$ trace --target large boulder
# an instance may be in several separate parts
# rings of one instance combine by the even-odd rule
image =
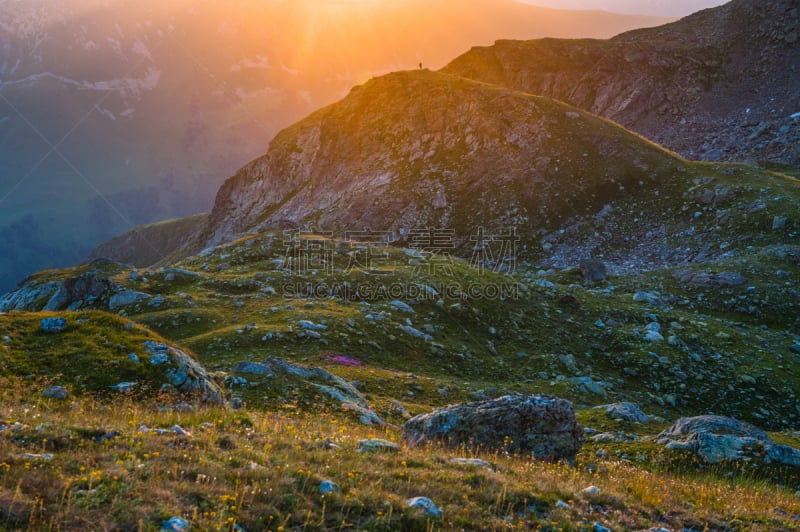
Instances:
[[[511,452],[530,453],[538,459],[551,460],[572,460],[584,442],[583,430],[576,420],[572,404],[564,399],[545,395],[510,395],[491,400],[450,406],[412,418],[404,426],[403,437],[411,446],[437,442],[454,448],[464,445]]]
[[[758,458],[790,466],[800,466],[800,450],[775,443],[765,432],[745,422],[722,416],[707,415],[680,419],[672,426],[660,434],[658,442],[672,449],[682,449],[692,451],[708,463],[716,463],[726,460],[734,460]]]
[[[108,278],[93,272],[87,272],[80,275],[62,280],[43,283],[33,280],[28,280],[24,282],[15,290],[0,298],[0,311],[4,312],[12,310],[27,311],[55,311],[80,308],[85,305],[106,301],[116,286]]]

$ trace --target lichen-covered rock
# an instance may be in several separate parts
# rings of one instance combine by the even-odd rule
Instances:
[[[23,283],[15,290],[0,298],[0,311],[20,310],[33,311],[57,311],[67,309],[76,309],[88,304],[105,301],[114,288],[114,284],[107,278],[93,272],[88,272],[62,280],[41,283],[35,280],[30,280]]]
[[[412,445],[440,442],[448,446],[466,445],[513,452],[531,453],[536,458],[548,460],[572,460],[584,442],[583,430],[576,420],[572,404],[568,401],[556,397],[543,395],[511,395],[492,400],[450,406],[413,418],[406,423],[403,430],[403,438]]]
[[[179,349],[168,345],[148,342],[147,348],[148,352],[154,353],[151,357],[151,363],[153,356],[164,356],[168,358],[167,368],[165,372],[170,384],[183,393],[197,396],[203,401],[223,404],[223,394],[220,388],[211,378],[205,369],[196,360]]]
[[[670,448],[692,451],[708,463],[716,463],[726,460],[734,460],[759,458],[785,465],[800,466],[800,450],[790,447],[776,444],[765,432],[747,423],[723,416],[699,416],[688,418],[681,418],[671,427],[660,434],[658,442]]]
[[[648,416],[636,404],[628,402],[621,402],[612,404],[597,406],[596,409],[600,409],[604,411],[608,417],[619,420],[632,421],[640,423],[647,423],[650,421]]]

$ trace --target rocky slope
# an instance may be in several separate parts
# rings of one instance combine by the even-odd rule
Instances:
[[[519,255],[539,265],[571,266],[598,254],[620,271],[636,271],[729,255],[744,246],[777,242],[795,229],[796,180],[742,166],[726,167],[687,162],[617,125],[557,101],[439,73],[410,71],[383,76],[354,89],[347,98],[314,114],[278,135],[266,155],[242,169],[221,188],[207,225],[194,248],[198,249],[267,228],[316,228],[343,233],[366,228],[391,231],[399,242],[411,240],[410,232],[423,228],[446,228],[454,230],[454,252],[469,257],[476,243],[469,241],[480,229],[494,235],[515,229],[520,239]]]
[[[765,3],[753,0],[734,0],[723,6],[705,10],[668,25],[625,33],[610,40],[570,40],[498,41],[494,46],[474,48],[447,66],[444,72],[556,98],[609,118],[689,158],[711,160],[755,160],[800,168],[800,62],[800,19],[797,0],[779,0]]]

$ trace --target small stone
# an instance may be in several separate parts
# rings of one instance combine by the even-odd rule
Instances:
[[[396,444],[387,440],[377,439],[365,439],[359,441],[358,452],[383,452],[392,453],[400,451],[400,447]]]
[[[443,511],[436,506],[428,497],[416,497],[407,500],[406,503],[409,507],[421,510],[425,516],[439,519],[443,517]]]
[[[229,405],[231,409],[236,410],[241,409],[243,405],[242,399],[238,397],[234,397],[229,400]]]
[[[28,453],[24,453],[16,457],[25,460],[36,460],[49,461],[53,460],[54,456],[49,453],[40,454]]]
[[[134,353],[130,353],[127,357],[127,359],[131,362],[135,364],[139,364],[140,362],[140,358]]]
[[[649,418],[636,404],[628,402],[621,402],[612,404],[598,406],[594,408],[604,410],[607,416],[613,419],[618,420],[632,421],[640,423],[649,423]]]
[[[572,507],[567,503],[561,500],[558,500],[555,505],[557,508],[568,509]]]
[[[134,382],[120,382],[120,383],[110,386],[110,389],[123,393],[130,393],[137,384]]]
[[[54,386],[42,392],[42,396],[49,398],[56,399],[65,399],[69,396],[69,392],[65,387],[61,386]]]
[[[339,485],[329,480],[323,480],[320,484],[319,489],[321,495],[326,495],[330,493],[341,493],[342,491]]]
[[[601,433],[595,435],[591,437],[592,440],[599,443],[607,443],[615,441],[615,436],[610,433]]]
[[[592,527],[593,532],[612,532],[612,530],[611,529],[604,526],[598,522],[594,522],[596,523],[593,523],[593,529]]]
[[[657,292],[649,291],[639,291],[634,294],[633,299],[634,302],[644,303],[654,305],[660,303],[660,296]]]
[[[785,216],[775,216],[773,220],[772,230],[778,230],[783,229],[786,225],[789,219]]]
[[[67,327],[67,320],[64,318],[46,318],[41,320],[41,328],[42,332],[49,333],[60,333],[64,331]]]
[[[658,332],[652,331],[647,331],[644,337],[644,340],[652,342],[662,342],[664,341],[664,337]]]
[[[416,314],[413,308],[407,304],[398,300],[394,300],[389,304],[397,310],[410,314]]]
[[[5,336],[4,335],[3,340],[4,345],[10,345],[12,340],[11,339],[9,336]]]
[[[184,429],[178,425],[174,425],[171,430],[172,430],[172,432],[180,436],[192,437],[191,436],[191,432],[188,431]]]
[[[451,458],[450,462],[457,465],[463,465],[480,467],[484,467],[489,469],[493,469],[493,466],[489,463],[483,460],[474,458]]]
[[[316,331],[323,330],[327,329],[327,325],[321,324],[316,324],[308,320],[298,320],[298,326],[309,331]]]
[[[180,532],[188,532],[190,529],[190,523],[186,520],[180,517],[173,517],[162,524],[161,531]]]
[[[597,486],[590,486],[584,489],[579,493],[585,496],[589,496],[591,497],[600,495],[601,491]]]

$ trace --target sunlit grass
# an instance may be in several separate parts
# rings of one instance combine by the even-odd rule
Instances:
[[[597,521],[615,529],[682,526],[763,530],[796,526],[793,516],[800,514],[800,501],[792,490],[754,479],[745,472],[724,481],[687,464],[683,474],[618,460],[596,461],[588,450],[580,455],[576,466],[535,462],[523,456],[432,447],[412,449],[403,447],[399,454],[358,454],[358,440],[374,437],[400,441],[398,429],[356,426],[333,411],[304,412],[293,407],[266,412],[233,411],[207,406],[187,413],[159,409],[160,404],[118,400],[110,403],[86,399],[63,403],[44,401],[30,395],[24,381],[2,381],[0,424],[20,423],[0,432],[0,521],[15,530],[79,530],[88,527],[157,529],[168,517],[183,516],[199,529],[230,530],[237,524],[248,530],[395,529],[474,529],[478,530],[547,529],[581,530]],[[405,507],[406,498],[427,495],[444,510],[444,519],[435,523]],[[481,457],[495,469],[451,464],[452,457]],[[159,435],[144,428],[170,428],[177,423],[193,436]],[[319,483],[327,478],[342,487],[342,493],[320,496]],[[600,487],[600,495],[586,497],[579,492],[591,484]],[[25,453],[53,455],[51,460],[20,457]],[[113,440],[95,441],[114,429],[121,434]],[[328,439],[340,448],[328,449],[322,443]],[[570,508],[555,507],[558,500],[568,503]]]

